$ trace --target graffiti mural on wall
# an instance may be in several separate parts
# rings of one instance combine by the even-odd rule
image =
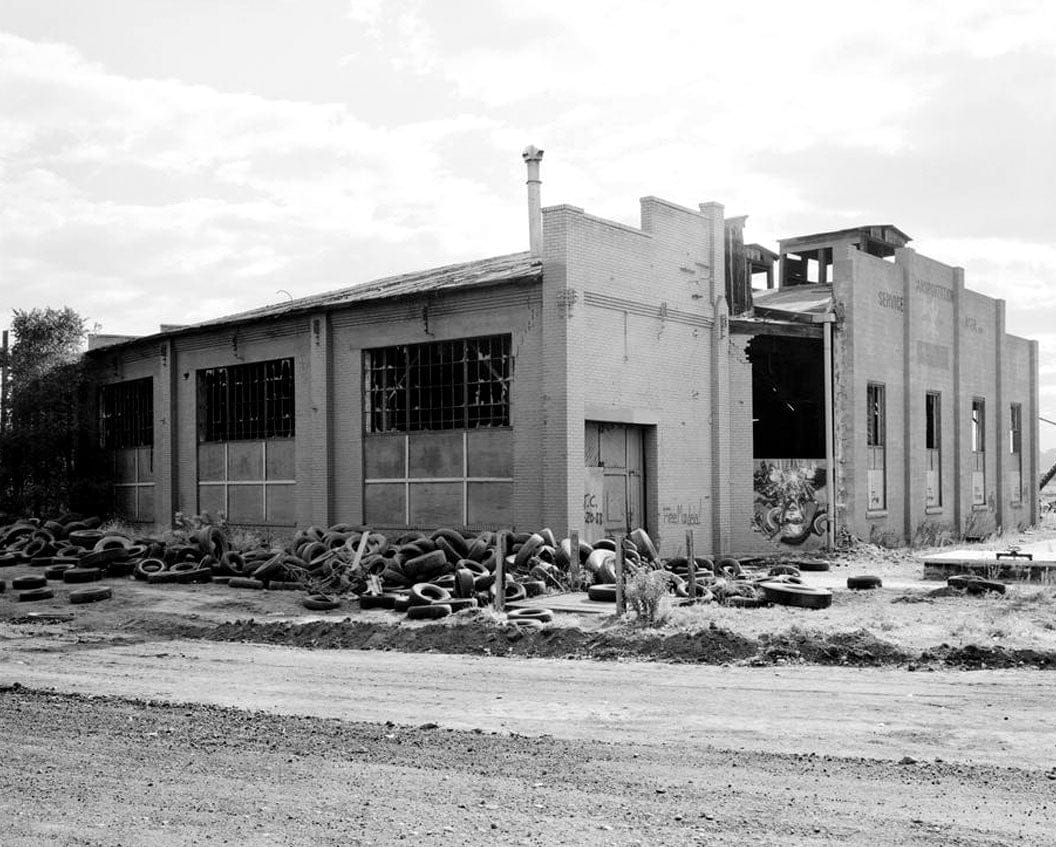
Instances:
[[[755,501],[753,528],[775,543],[796,546],[820,546],[824,544],[827,525],[827,497],[823,496],[826,482],[826,467],[824,461],[785,459],[757,460],[755,467],[753,482]]]

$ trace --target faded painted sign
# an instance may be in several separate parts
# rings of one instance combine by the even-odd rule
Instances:
[[[755,501],[753,529],[777,545],[816,548],[825,545],[827,525],[826,466],[824,460],[771,459],[756,461],[753,482]]]

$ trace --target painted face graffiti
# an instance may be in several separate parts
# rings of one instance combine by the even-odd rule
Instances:
[[[754,484],[756,504],[753,528],[770,539],[787,545],[800,546],[813,537],[823,536],[827,525],[825,505],[817,500],[817,489],[825,484],[825,471],[815,463],[801,464],[791,459],[779,462],[759,462],[754,477]]]

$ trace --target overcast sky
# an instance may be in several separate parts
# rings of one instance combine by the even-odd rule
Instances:
[[[717,199],[730,215],[749,214],[746,238],[776,247],[777,238],[867,223],[893,223],[912,236],[917,251],[965,269],[967,286],[1007,301],[1008,330],[1041,342],[1042,413],[1056,421],[1056,8],[1052,2],[704,2],[532,0],[2,0],[0,21],[0,325],[14,308],[70,305],[105,332],[139,334],[282,300],[395,273],[527,248],[522,148],[531,142],[545,149],[543,204],[571,203],[603,216],[637,225],[638,198],[652,193],[686,205]],[[1043,447],[1056,446],[1056,428],[1042,423]]]

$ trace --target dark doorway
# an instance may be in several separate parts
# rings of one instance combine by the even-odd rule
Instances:
[[[823,343],[820,339],[764,335],[753,338],[748,349],[749,359],[752,365],[753,429],[753,458],[817,459],[825,456]]]

